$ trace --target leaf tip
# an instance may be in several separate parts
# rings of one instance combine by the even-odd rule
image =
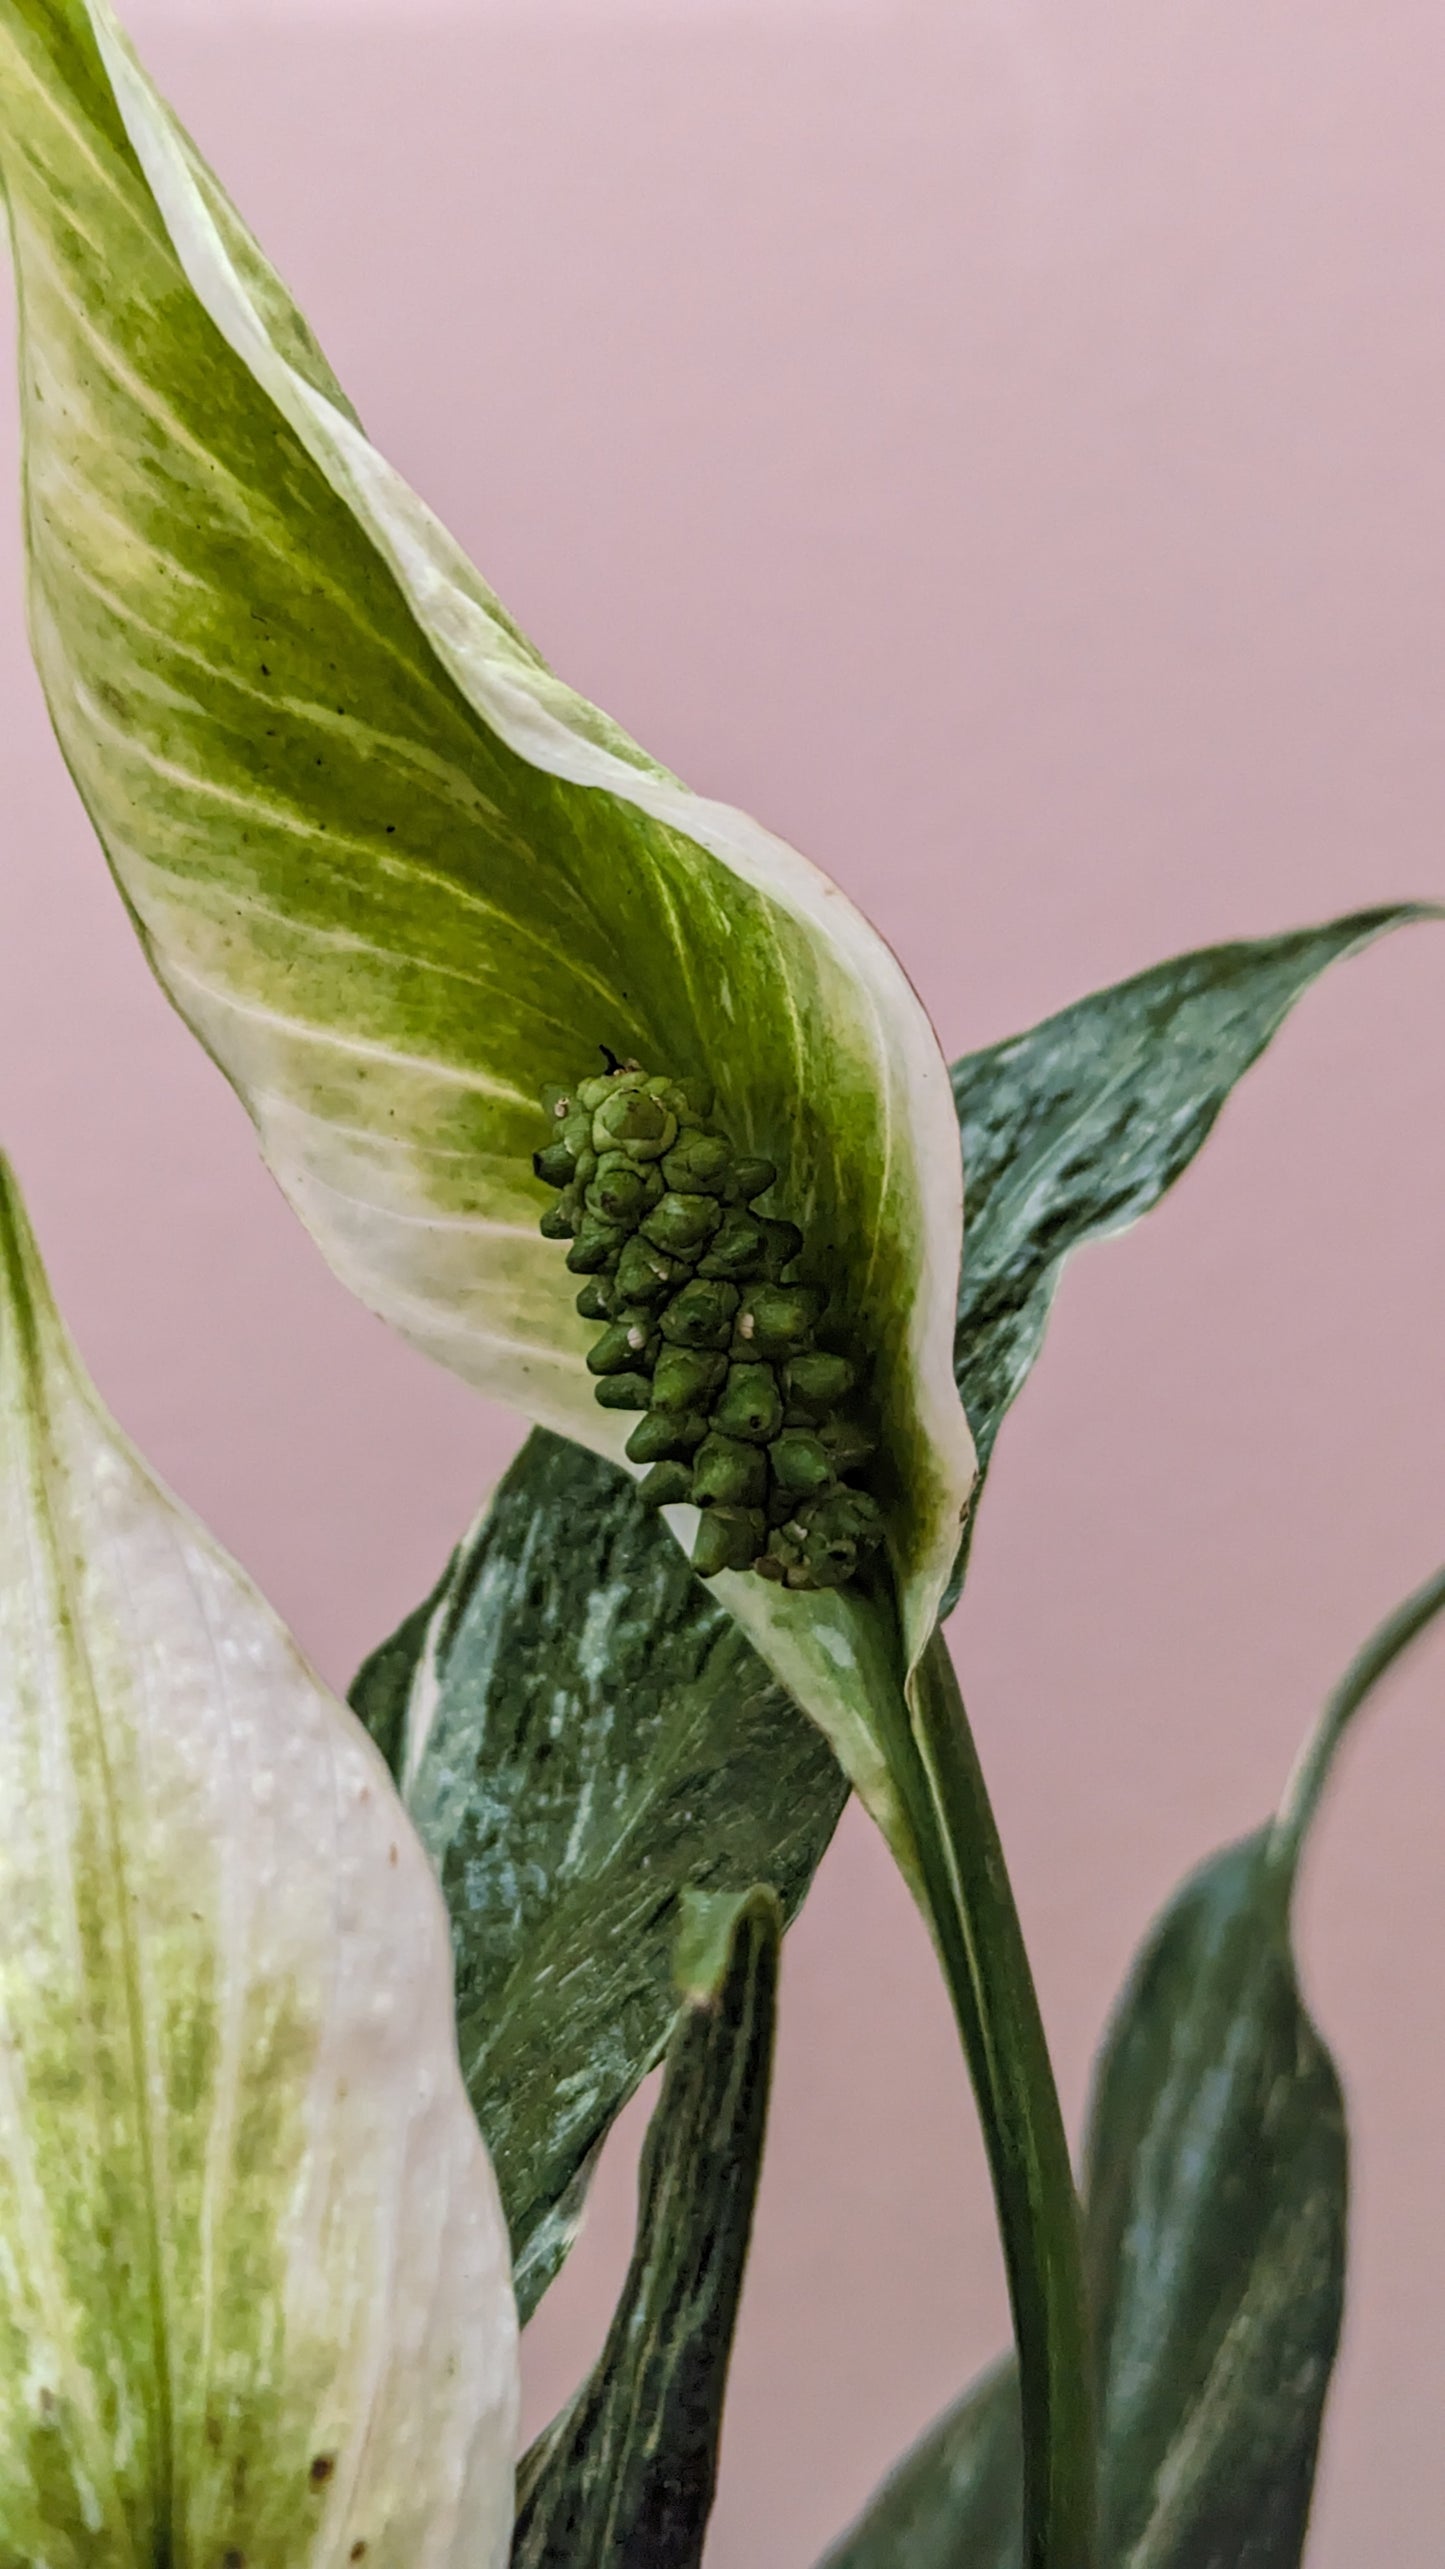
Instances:
[[[691,1888],[682,1893],[673,1973],[680,1996],[690,2007],[705,2008],[715,2005],[731,1965],[743,1927],[751,1922],[764,1932],[780,1938],[782,1931],[781,1911],[775,1892],[767,1885],[757,1884],[742,1892],[706,1892]]]

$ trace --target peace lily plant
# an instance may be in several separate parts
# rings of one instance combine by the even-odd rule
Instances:
[[[429,1599],[333,1703],[242,1575],[149,1476],[90,1390],[51,1303],[12,1179],[0,1186],[0,2006],[0,2563],[199,2569],[698,2561],[763,2135],[778,1950],[851,1786],[878,1821],[924,1912],[956,2010],[991,2156],[1018,2353],[937,2427],[831,2558],[854,2569],[978,2560],[1045,2568],[1298,2559],[1341,2298],[1344,2180],[1338,2085],[1293,1984],[1288,1894],[1334,1742],[1374,1681],[1443,1601],[1436,1581],[1393,1617],[1331,1708],[1278,1819],[1197,1875],[1159,1927],[1105,2047],[1078,2195],[1006,1871],[939,1622],[958,1589],[982,1476],[1070,1249],[1145,1212],[1186,1167],[1234,1084],[1323,965],[1422,911],[1397,908],[1166,964],[950,1071],[901,964],[825,876],[745,815],[691,793],[550,671],[424,504],[370,443],[304,319],[100,0],[0,0],[0,164],[17,284],[30,632],[59,741],[156,977],[241,1098],[278,1182],[341,1279],[399,1332],[538,1430]],[[516,2331],[565,2256],[597,2149],[624,2100],[664,2054],[629,2279],[599,2366],[514,2474]]]

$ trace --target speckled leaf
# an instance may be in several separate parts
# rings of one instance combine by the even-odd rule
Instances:
[[[1100,2457],[1101,2569],[1297,2569],[1305,2540],[1322,2414],[1339,2337],[1344,2293],[1348,2170],[1343,2098],[1332,2060],[1300,1999],[1289,1926],[1299,1864],[1343,1738],[1398,1660],[1445,1614],[1445,1569],[1403,1599],[1365,1643],[1324,1706],[1270,1825],[1210,1859],[1183,1887],[1153,1929],[1118,2006],[1101,2055],[1089,2121],[1083,2186]],[[972,2390],[908,2455],[822,2569],[1020,2569],[1018,2395],[1012,2358]]]
[[[507,2556],[516,2407],[516,2329],[501,2208],[457,2069],[445,1914],[424,1853],[362,1728],[319,1684],[244,1575],[154,1481],[101,1406],[60,1326],[11,1180],[0,1163],[0,2330],[0,2561],[32,2569],[215,2569],[246,2562],[300,2569],[485,2569]]]
[[[1186,954],[1083,999],[1020,1036],[959,1060],[952,1072],[968,1179],[967,1248],[960,1289],[955,1355],[957,1380],[984,1470],[1000,1425],[1040,1352],[1055,1289],[1066,1257],[1087,1242],[1122,1231],[1158,1203],[1200,1150],[1235,1085],[1262,1053],[1296,1002],[1327,966],[1403,923],[1441,915],[1427,906],[1406,904],[1360,912],[1309,930]]]
[[[430,1601],[360,1672],[351,1699],[392,1758],[414,1821],[437,1866],[453,1919],[463,2069],[498,2172],[512,2233],[519,2303],[528,2313],[565,2255],[590,2160],[614,2117],[665,2046],[678,2008],[671,1961],[682,1892],[739,1893],[764,1880],[793,1913],[834,1830],[847,1790],[836,1761],[614,1466],[540,1430],[533,1435]]]
[[[1108,2542],[1119,2561],[1241,2569],[1296,2562],[1303,2546],[1324,2399],[1339,2337],[1344,2284],[1347,2152],[1343,2101],[1334,2065],[1300,1998],[1285,1909],[1288,1889],[1269,1830],[1214,1858],[1179,1897],[1142,1961],[1105,2055],[1086,2169],[1091,2290],[1100,2335]]]
[[[597,1067],[599,1046],[714,1085],[726,1129],[783,1172],[772,1206],[805,1226],[802,1272],[826,1284],[841,1329],[867,1362],[883,1447],[879,1477],[907,1662],[925,1645],[956,1550],[973,1459],[950,1368],[962,1185],[947,1070],[921,1005],[885,944],[823,875],[742,814],[689,793],[548,671],[442,528],[366,439],[284,289],[140,70],[105,0],[0,0],[0,160],[18,279],[32,644],[62,745],[159,979],[246,1102],[273,1170],[339,1275],[408,1337],[475,1384],[615,1458],[632,1421],[597,1404],[563,1249],[536,1231],[549,1194],[532,1175],[541,1086]],[[807,1600],[748,1578],[745,1605],[756,1644],[832,1737],[886,1829],[904,1834],[869,1732],[868,1685],[897,1697],[899,1647],[855,1599]]]
[[[781,1918],[771,1893],[726,1904],[727,1922],[713,1921],[714,1949],[697,1957],[643,2154],[634,2255],[602,2355],[575,2399],[527,2455],[520,2469],[512,2569],[698,2569],[714,2491],[725,2386],[763,2148],[773,2039]]]
[[[1215,1857],[1180,1892],[1149,1940],[1122,2001],[1101,2062],[1086,2154],[1086,2247],[1098,2343],[1104,2569],[1294,2569],[1303,2545],[1323,2403],[1340,2330],[1345,2253],[1346,2139],[1337,2073],[1299,1998],[1286,1921],[1287,1880],[1267,1831]],[[1009,2364],[929,2433],[826,2563],[834,2569],[1019,2569],[1017,2403]]]

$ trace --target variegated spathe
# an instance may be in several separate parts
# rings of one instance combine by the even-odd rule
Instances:
[[[566,1270],[536,1233],[546,1196],[531,1172],[536,1094],[600,1045],[709,1081],[734,1140],[785,1173],[777,1209],[801,1226],[877,1395],[882,1507],[907,1660],[923,1645],[955,1555],[973,1457],[950,1366],[962,1216],[957,1132],[945,1066],[923,1009],[886,945],[814,867],[739,812],[690,794],[549,673],[437,522],[367,440],[289,298],[137,65],[104,0],[0,0],[0,158],[19,282],[33,644],[61,740],[157,973],[245,1100],[273,1169],[341,1277],[408,1336],[477,1385],[615,1456],[628,1430],[596,1405]],[[851,1752],[861,1671],[898,1649],[855,1630],[845,1645],[783,1599],[758,1631],[871,1792],[877,1757]]]
[[[59,2569],[342,2569],[500,2569],[509,2545],[517,2385],[515,2324],[503,2214],[457,2064],[448,1922],[432,1872],[383,1764],[357,1722],[327,1694],[242,1573],[151,1477],[97,1399],[56,1316],[13,1185],[0,1163],[0,2259],[0,2561]]]

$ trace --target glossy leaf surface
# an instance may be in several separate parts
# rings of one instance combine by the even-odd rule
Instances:
[[[698,2569],[714,2490],[725,2385],[763,2147],[771,2062],[781,1924],[777,1903],[766,1892],[726,1906],[715,1950],[698,1957],[643,2154],[635,2252],[602,2356],[580,2393],[523,2461],[512,2569],[571,2569],[593,2562],[615,2569]]]
[[[824,1740],[792,1704],[616,1467],[540,1431],[533,1435],[430,1602],[360,1673],[352,1701],[394,1760],[413,1819],[438,1869],[453,1920],[463,2070],[498,2172],[512,2233],[519,2301],[529,2311],[565,2253],[590,2159],[617,2112],[662,2051],[678,2012],[672,1957],[683,1892],[738,1893],[766,1880],[792,1915],[834,1830],[848,1787]]]
[[[65,2569],[210,2569],[237,2561],[322,2569],[365,2556],[378,2569],[484,2569],[506,2556],[516,2409],[516,2328],[498,2194],[458,2075],[445,1914],[424,1853],[364,1732],[319,1684],[244,1575],[154,1481],[98,1401],[58,1320],[11,1180],[0,1168],[0,2199],[0,2560]]]
[[[967,1252],[961,1282],[955,1355],[957,1377],[983,1469],[987,1466],[1000,1425],[1039,1354],[1063,1264],[1082,1245],[1123,1231],[1159,1202],[1204,1144],[1236,1083],[1262,1054],[1295,1003],[1327,967],[1399,925],[1441,915],[1421,905],[1402,904],[1360,912],[1312,929],[1188,953],[1082,999],[1023,1034],[958,1061],[952,1071],[968,1184]]]

